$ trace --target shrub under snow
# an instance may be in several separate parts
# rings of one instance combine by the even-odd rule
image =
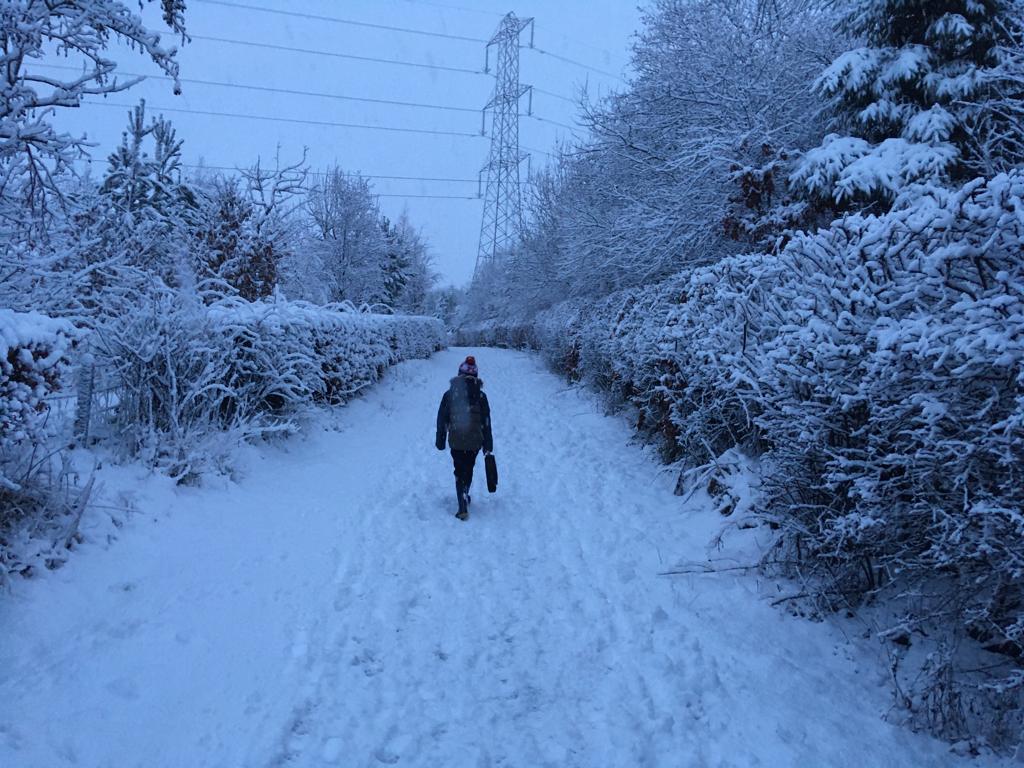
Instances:
[[[405,359],[427,356],[444,345],[444,328],[434,318],[362,314],[340,306],[323,306],[273,299],[251,303],[237,298],[221,300],[210,306],[169,292],[132,316],[116,332],[105,339],[103,354],[116,365],[122,391],[116,415],[121,429],[129,438],[131,450],[183,477],[195,472],[202,464],[217,460],[221,443],[236,441],[239,436],[259,435],[291,428],[286,418],[308,403],[341,404],[378,379],[388,366]]]
[[[594,303],[566,302],[526,322],[479,329],[483,341],[511,343],[526,339],[572,378],[582,378],[638,408],[638,427],[661,437],[667,456],[693,464],[712,463],[733,445],[764,455],[760,509],[780,534],[767,559],[799,574],[821,605],[832,609],[876,603],[894,617],[882,635],[914,646],[913,667],[893,670],[903,704],[912,718],[953,739],[980,737],[1008,746],[1020,739],[1024,694],[1024,259],[1024,172],[1012,172],[953,191],[928,186],[904,192],[887,215],[849,215],[819,233],[799,235],[779,254],[739,255],[642,290],[616,294]]]
[[[69,323],[32,312],[24,313],[0,308],[0,586],[4,583],[9,572],[27,572],[40,564],[58,561],[75,531],[73,521],[69,526],[67,514],[74,511],[75,498],[70,489],[61,489],[59,480],[64,469],[51,460],[48,399],[59,391],[66,378],[70,353],[76,337],[75,329]]]
[[[817,234],[798,239],[766,273],[773,286],[764,310],[785,309],[772,336],[762,336],[750,375],[758,390],[756,419],[770,446],[771,471],[766,477],[765,508],[783,525],[786,558],[795,558],[827,584],[828,596],[838,604],[878,593],[893,597],[903,614],[892,634],[944,632],[943,646],[929,662],[930,678],[919,701],[910,695],[905,703],[948,736],[962,737],[984,730],[1002,740],[1019,738],[1024,685],[1019,664],[1024,657],[1024,262],[1024,173],[1014,172],[952,192],[935,188],[905,197],[887,216],[852,216]],[[974,638],[994,656],[981,662],[963,652],[963,639]],[[979,695],[998,699],[997,714],[971,704]],[[960,676],[966,668],[987,668],[986,673]]]
[[[69,363],[68,356],[76,334],[70,323],[32,312],[24,313],[0,308],[0,462],[0,487],[9,490],[18,490],[18,478],[10,476],[17,470],[10,465],[17,450],[38,441],[47,413],[46,398],[58,390]]]

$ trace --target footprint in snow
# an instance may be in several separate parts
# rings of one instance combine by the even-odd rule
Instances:
[[[377,659],[373,652],[365,649],[361,654],[354,656],[349,665],[361,667],[363,672],[367,677],[371,677],[375,676],[383,671],[383,666]]]

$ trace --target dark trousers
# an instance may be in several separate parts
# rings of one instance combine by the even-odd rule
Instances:
[[[457,488],[468,492],[472,483],[475,464],[478,452],[478,450],[467,451],[461,450],[451,449]]]

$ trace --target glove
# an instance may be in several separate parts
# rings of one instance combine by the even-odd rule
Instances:
[[[435,444],[438,451],[444,451],[446,446],[445,445],[446,441],[444,435],[439,435],[436,439]]]

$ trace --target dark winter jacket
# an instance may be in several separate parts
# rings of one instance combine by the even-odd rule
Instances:
[[[449,389],[442,398],[437,416],[436,446],[440,451],[445,448],[446,437],[452,450],[479,451],[482,447],[485,452],[493,451],[493,443],[489,405],[486,395],[482,390],[482,381],[476,377],[459,375],[451,380]]]

